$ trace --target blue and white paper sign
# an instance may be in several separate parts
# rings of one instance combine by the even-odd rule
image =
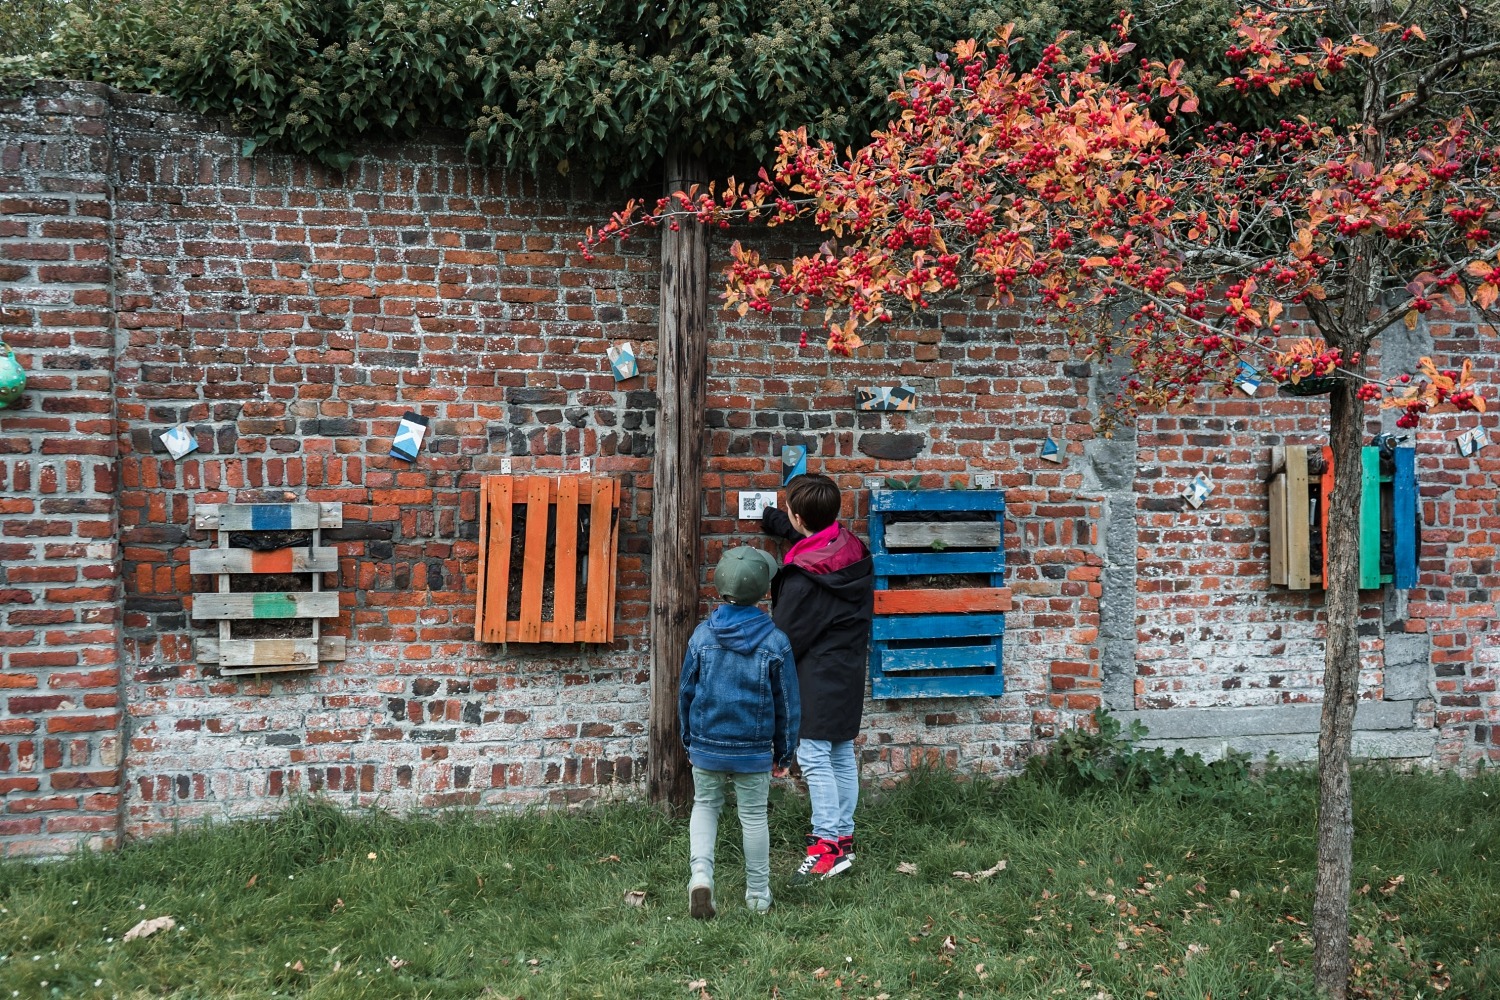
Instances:
[[[1198,473],[1190,484],[1185,499],[1195,509],[1201,507],[1214,490],[1214,486],[1203,473]]]
[[[1262,383],[1262,379],[1259,372],[1252,366],[1246,362],[1240,361],[1234,381],[1238,388],[1250,396],[1255,396]]]
[[[782,485],[788,484],[793,478],[806,473],[807,445],[785,445],[782,450]]]
[[[621,381],[634,377],[639,373],[633,346],[630,342],[623,342],[607,349],[607,354],[615,380]]]
[[[415,460],[429,425],[429,417],[409,411],[404,414],[392,443],[391,456],[410,462]]]
[[[179,424],[158,436],[174,460],[179,460],[198,449],[198,445],[189,426],[185,424]]]

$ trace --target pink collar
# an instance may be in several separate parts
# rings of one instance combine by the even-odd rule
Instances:
[[[838,536],[840,524],[836,521],[825,529],[805,537],[793,544],[783,562],[788,565],[792,565],[798,556],[828,545]]]

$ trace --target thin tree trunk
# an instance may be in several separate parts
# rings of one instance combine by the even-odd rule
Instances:
[[[699,596],[702,444],[707,373],[708,281],[707,234],[700,224],[688,220],[662,230],[657,382],[658,404],[653,475],[648,794],[651,801],[680,813],[691,798],[691,772],[681,744],[677,712],[678,687],[684,654],[698,618]],[[681,150],[672,150],[665,159],[665,194],[702,182],[702,164]]]
[[[1348,923],[1353,834],[1350,759],[1360,666],[1359,625],[1359,521],[1363,403],[1356,396],[1357,383],[1342,380],[1331,395],[1330,432],[1336,472],[1327,520],[1328,583],[1326,593],[1327,630],[1323,700],[1318,753],[1319,793],[1316,881],[1313,920],[1315,984],[1329,1000],[1345,1000],[1349,967]],[[1345,366],[1363,371],[1363,362]]]

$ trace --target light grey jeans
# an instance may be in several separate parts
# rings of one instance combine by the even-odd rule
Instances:
[[[739,773],[705,770],[694,766],[694,802],[690,820],[691,885],[712,884],[719,817],[724,804],[727,785],[734,785],[737,812],[742,830],[742,840],[746,871],[746,902],[756,909],[758,901],[770,901],[770,870],[767,804],[771,777],[770,772]]]

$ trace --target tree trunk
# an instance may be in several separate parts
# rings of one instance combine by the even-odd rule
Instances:
[[[1318,751],[1319,797],[1316,881],[1313,920],[1315,984],[1329,1000],[1345,1000],[1349,970],[1348,926],[1353,836],[1350,756],[1360,668],[1359,619],[1359,516],[1364,403],[1356,397],[1357,382],[1340,380],[1331,395],[1330,433],[1335,465],[1335,477],[1327,524],[1328,581],[1325,598],[1327,619],[1324,688]],[[1362,360],[1344,367],[1361,372],[1365,367]]]
[[[707,234],[699,223],[684,219],[676,229],[662,228],[657,381],[658,401],[653,476],[648,794],[651,801],[679,813],[691,799],[691,773],[681,742],[676,710],[682,660],[698,617],[702,450],[707,369],[708,285]],[[697,160],[680,150],[671,150],[665,159],[665,194],[702,182],[703,167]]]

